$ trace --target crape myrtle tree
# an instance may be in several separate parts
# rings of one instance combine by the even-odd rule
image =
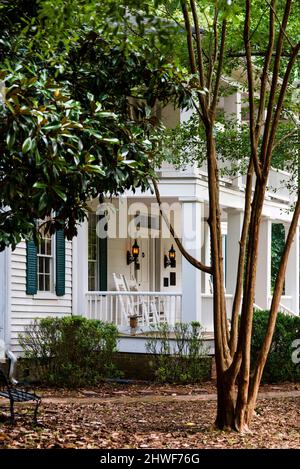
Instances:
[[[179,71],[165,61],[161,50],[148,57],[149,44],[145,45],[141,37],[130,39],[130,25],[139,23],[138,13],[131,17],[126,16],[126,6],[110,0],[105,2],[45,0],[12,2],[0,0],[0,74],[1,86],[0,121],[0,250],[10,245],[14,248],[20,240],[38,236],[36,220],[46,220],[43,225],[52,232],[63,228],[67,238],[71,239],[77,233],[77,223],[85,219],[88,199],[104,194],[118,194],[127,189],[146,188],[154,174],[148,155],[155,151],[159,138],[159,126],[142,103],[147,101],[151,104],[157,96],[163,101],[173,94],[184,100],[185,94],[181,79],[175,79]],[[155,51],[156,35],[152,26],[151,40]]]
[[[288,257],[299,220],[300,203],[298,182],[292,219],[279,264],[265,337],[256,364],[250,364],[250,352],[259,237],[263,206],[271,164],[275,157],[276,146],[284,144],[290,133],[294,138],[299,130],[294,81],[297,76],[297,66],[300,44],[297,40],[297,2],[289,0],[278,2],[274,0],[258,1],[225,1],[207,2],[192,0],[182,0],[178,2],[164,2],[160,10],[184,24],[185,29],[190,70],[194,79],[194,108],[200,123],[198,127],[199,147],[204,148],[208,173],[209,213],[208,221],[211,241],[211,266],[203,265],[200,260],[186,256],[194,266],[213,276],[213,290],[215,354],[217,374],[217,409],[216,424],[219,429],[229,428],[241,431],[247,430],[252,419],[262,374],[270,348],[283,287]],[[241,164],[246,165],[246,177],[244,218],[240,242],[236,288],[231,315],[231,329],[228,328],[225,297],[219,192],[220,164],[217,137],[217,105],[222,92],[222,80],[225,75],[230,76],[235,70],[244,73],[244,88],[249,115],[248,128],[241,131],[247,138],[248,151],[240,154]],[[299,171],[298,148],[291,151],[297,176]],[[168,225],[183,255],[184,250],[172,227]],[[285,166],[284,161],[277,155],[277,166]],[[160,204],[158,185],[154,182],[157,199]],[[167,225],[168,220],[161,210]]]
[[[158,203],[160,196],[153,172],[161,137],[154,115],[145,111],[144,101],[152,108],[158,100],[163,103],[169,100],[182,107],[192,103],[199,122],[197,127],[208,170],[209,202],[209,219],[212,264],[208,266],[188,254],[171,226],[171,231],[183,255],[195,266],[213,276],[215,349],[218,401],[216,423],[219,428],[247,429],[251,421],[263,370],[271,344],[290,248],[299,218],[299,192],[277,275],[267,331],[258,360],[250,377],[250,349],[259,235],[263,205],[271,163],[289,132],[294,136],[296,128],[283,125],[297,114],[293,101],[294,89],[291,85],[294,80],[298,54],[296,1],[218,1],[214,2],[190,0],[112,1],[41,0],[36,2],[12,2],[1,0],[0,72],[6,86],[6,99],[0,115],[0,185],[1,189],[0,238],[2,248],[35,233],[35,219],[50,217],[50,229],[54,230],[63,224],[67,236],[71,238],[76,232],[76,222],[84,217],[87,199],[105,193],[119,193],[128,188],[147,187],[149,179],[153,181]],[[220,163],[218,155],[218,144],[222,149],[222,134],[216,132],[218,102],[223,93],[223,77],[237,71],[243,73],[249,112],[246,152],[240,152],[237,159],[246,171],[244,222],[240,242],[240,252],[230,331],[228,327],[224,286],[219,193]],[[133,103],[140,103],[140,108],[130,109]]]

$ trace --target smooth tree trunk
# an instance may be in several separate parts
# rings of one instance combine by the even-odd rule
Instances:
[[[252,329],[254,294],[258,256],[259,234],[261,222],[262,210],[266,188],[266,180],[257,189],[253,202],[253,210],[249,230],[247,259],[244,286],[245,290],[243,299],[237,350],[232,361],[228,366],[222,347],[222,334],[215,333],[216,349],[215,356],[217,372],[217,406],[216,427],[223,430],[230,428],[241,432],[248,431],[253,416],[263,371],[271,345],[276,323],[276,319],[283,288],[289,252],[294,239],[300,214],[300,203],[299,194],[280,264],[279,270],[275,285],[275,292],[272,301],[269,320],[265,337],[254,371],[254,377],[250,382],[250,360]],[[215,327],[222,328],[219,319],[222,313],[214,309]],[[215,281],[214,288],[221,288],[221,284]],[[215,308],[222,304],[216,301]]]
[[[210,231],[211,255],[211,266],[203,265],[199,259],[194,259],[185,249],[162,210],[158,186],[153,180],[156,195],[160,210],[183,256],[195,267],[213,276],[213,300],[215,355],[217,378],[217,407],[216,426],[220,429],[248,430],[254,411],[260,382],[272,341],[280,299],[283,288],[287,261],[299,219],[299,194],[279,268],[272,302],[267,330],[259,357],[254,367],[254,375],[250,380],[250,358],[255,288],[261,220],[276,133],[281,116],[291,73],[300,49],[300,43],[294,45],[289,42],[290,50],[289,58],[283,78],[279,79],[280,65],[287,39],[286,31],[291,10],[292,0],[285,0],[281,19],[276,11],[276,0],[270,0],[268,42],[260,77],[259,104],[255,104],[257,90],[254,77],[256,73],[252,63],[252,49],[253,25],[251,21],[252,0],[245,0],[245,14],[243,35],[245,51],[243,55],[246,59],[249,110],[249,145],[248,168],[245,192],[244,220],[241,235],[235,294],[231,314],[231,327],[229,332],[227,317],[223,265],[220,200],[219,195],[219,175],[215,136],[215,122],[226,47],[227,19],[223,19],[219,30],[219,17],[218,2],[214,5],[215,9],[212,28],[213,33],[208,50],[204,53],[196,0],[180,0],[186,32],[188,53],[191,73],[199,78],[196,88],[206,91],[198,94],[198,104],[194,103],[197,112],[205,128],[206,140],[206,157],[208,172],[209,212],[208,222]],[[253,177],[256,177],[255,187],[252,191]],[[204,66],[203,54],[208,61]]]

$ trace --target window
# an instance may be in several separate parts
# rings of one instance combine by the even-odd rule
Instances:
[[[107,291],[107,238],[102,239],[97,236],[96,229],[98,221],[101,219],[101,215],[99,216],[93,213],[89,214],[88,227],[88,291]]]
[[[48,292],[53,290],[54,278],[54,264],[53,251],[54,253],[53,244],[54,238],[50,234],[45,232],[42,226],[41,231],[41,237],[37,252],[37,275],[38,285],[37,287],[38,291],[43,291]]]
[[[88,227],[88,291],[94,291],[98,290],[98,254],[99,256],[98,249],[98,240],[96,232],[97,218],[96,214],[89,214]]]
[[[38,292],[49,292],[54,293],[58,296],[65,296],[65,290],[66,260],[65,239],[63,229],[56,231],[55,235],[51,236],[43,230],[42,226],[40,230],[41,235],[40,242],[36,245],[34,239],[26,241],[26,295],[34,295]]]

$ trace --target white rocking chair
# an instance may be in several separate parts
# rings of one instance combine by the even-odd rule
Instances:
[[[123,318],[128,322],[128,317],[136,315],[138,317],[138,321],[140,325],[148,325],[151,323],[159,322],[161,318],[158,312],[156,303],[154,298],[149,299],[146,302],[143,296],[135,295],[119,295],[119,301],[121,306]],[[138,292],[138,286],[136,282],[132,281],[128,282],[123,274],[113,273],[113,278],[115,286],[117,291],[131,291]]]

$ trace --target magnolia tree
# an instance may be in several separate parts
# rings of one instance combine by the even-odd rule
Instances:
[[[278,3],[274,0],[262,2],[250,1],[198,2],[194,0],[180,0],[182,18],[172,2],[162,8],[165,14],[184,25],[186,34],[189,65],[193,78],[194,108],[200,122],[197,127],[199,146],[203,149],[208,172],[209,214],[208,220],[211,243],[211,265],[205,265],[187,253],[169,224],[170,229],[182,253],[195,266],[213,277],[213,301],[215,352],[217,375],[217,409],[216,424],[219,429],[230,428],[242,431],[247,429],[252,419],[261,378],[270,348],[285,277],[288,257],[299,220],[300,204],[298,183],[292,219],[278,269],[265,337],[256,364],[250,363],[250,352],[259,240],[263,206],[271,164],[275,160],[276,146],[283,144],[287,136],[297,136],[298,129],[294,82],[300,45],[295,38],[296,3],[289,0]],[[218,150],[218,138],[216,134],[217,106],[222,93],[222,78],[237,69],[241,71],[245,70],[244,88],[249,115],[249,125],[247,129],[247,152],[241,152],[242,163],[246,168],[246,177],[244,217],[240,241],[236,286],[231,314],[231,329],[228,328],[225,296],[219,191],[220,177]],[[297,146],[291,153],[297,171],[299,167]],[[158,185],[154,182],[157,199],[160,204]],[[192,136],[188,133],[187,138],[186,143]],[[168,221],[162,209],[162,216]],[[241,133],[245,138],[245,129]]]
[[[158,51],[149,58],[149,51],[140,37],[131,39],[125,26],[138,23],[138,12],[126,19],[126,7],[112,0],[104,3],[51,0],[37,0],[30,2],[0,2],[0,251],[10,244],[14,248],[21,239],[37,238],[36,220],[45,220],[44,227],[52,233],[57,229],[64,229],[65,236],[70,239],[77,234],[77,225],[87,214],[87,201],[102,194],[119,194],[127,189],[149,188],[149,177],[154,176],[154,171],[149,162],[149,154],[157,146],[159,127],[154,131],[154,122],[145,107],[128,98],[146,98],[152,102],[155,98],[165,99],[169,96],[184,95],[180,79],[176,84],[171,78],[176,72]],[[152,44],[156,40],[152,32]],[[130,3],[138,5],[138,1]]]

